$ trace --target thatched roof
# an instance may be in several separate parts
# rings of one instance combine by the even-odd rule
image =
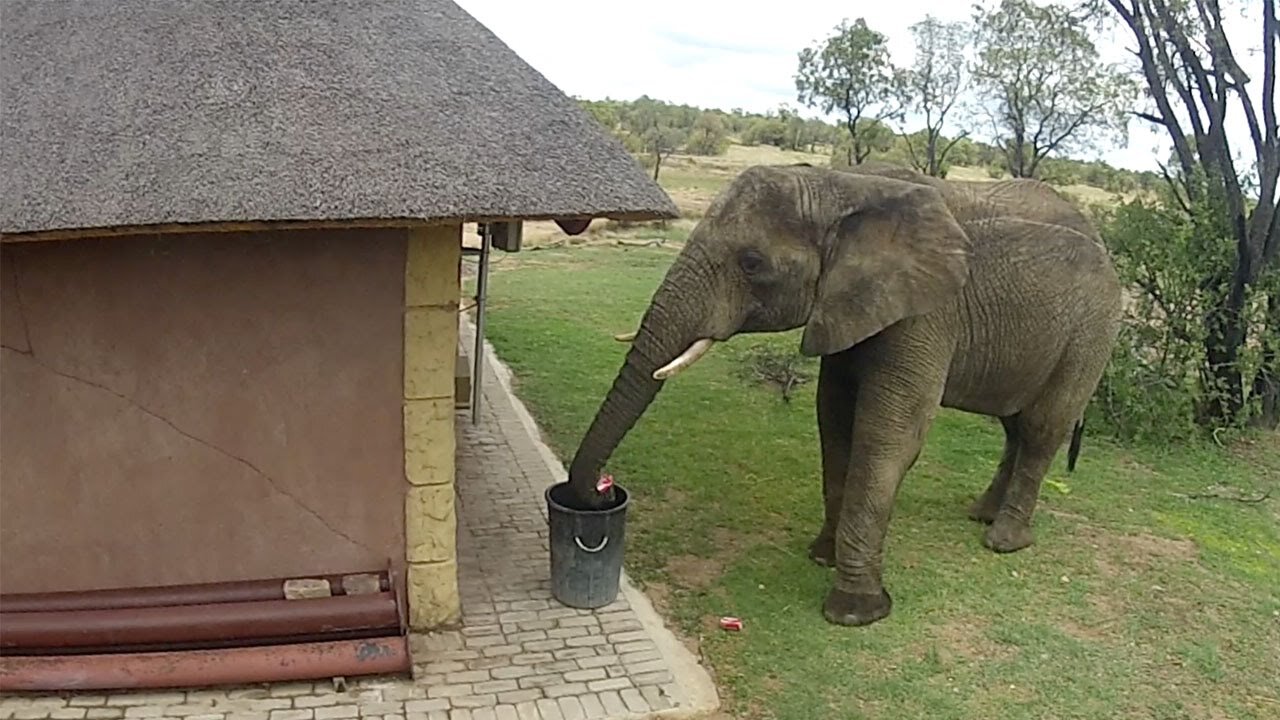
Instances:
[[[165,224],[375,219],[456,220],[534,219],[574,216],[671,217],[678,212],[670,199],[590,116],[465,11],[449,0],[221,0],[198,2],[182,0],[4,0],[0,6],[0,233]]]

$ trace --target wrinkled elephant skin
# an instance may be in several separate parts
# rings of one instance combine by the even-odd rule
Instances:
[[[1073,465],[1083,414],[1100,378],[1119,329],[1122,290],[1108,254],[1085,216],[1047,185],[1031,180],[985,183],[950,182],[887,166],[862,166],[846,171],[800,166],[755,166],[744,171],[713,201],[652,297],[618,374],[581,441],[570,468],[570,481],[584,503],[601,502],[591,489],[604,464],[668,379],[735,334],[803,330],[800,352],[820,358],[817,409],[825,519],[808,551],[812,561],[835,568],[834,583],[822,607],[829,623],[864,626],[890,615],[892,602],[881,581],[883,550],[891,509],[902,477],[914,464],[940,407],[997,417],[1005,430],[1003,454],[988,488],[968,507],[969,516],[986,524],[983,544],[995,552],[1012,552],[1033,544],[1031,522],[1043,478],[1064,441],[1076,430],[1069,459]]]

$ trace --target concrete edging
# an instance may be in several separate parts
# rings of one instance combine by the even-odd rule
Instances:
[[[631,582],[624,568],[620,582],[620,591],[667,663],[681,696],[674,699],[677,707],[629,716],[635,718],[697,718],[716,711],[720,705],[718,693],[709,673],[698,660],[666,626],[646,595]],[[499,384],[552,478],[558,483],[567,480],[567,470],[543,439],[539,427],[515,391],[512,382],[513,374],[509,367],[500,359],[489,341],[484,339],[484,376],[481,380],[482,385],[495,381]],[[460,336],[466,337],[467,346],[474,349],[475,325],[468,315],[461,314]],[[540,504],[540,511],[546,519],[546,505]]]

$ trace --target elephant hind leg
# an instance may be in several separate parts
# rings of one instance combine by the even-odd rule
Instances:
[[[1017,441],[1016,455],[1001,504],[984,537],[984,545],[995,552],[1011,552],[1025,548],[1034,542],[1031,522],[1038,500],[1041,485],[1053,459],[1071,430],[1073,414],[1059,411],[1045,412],[1043,407],[1032,407],[1018,415],[1015,420]]]
[[[1000,418],[1005,434],[1003,453],[998,468],[987,489],[969,506],[968,513],[970,519],[988,524],[993,523],[1000,508],[1004,501],[1007,489],[1017,460],[1019,445],[1016,416],[1009,416]]]

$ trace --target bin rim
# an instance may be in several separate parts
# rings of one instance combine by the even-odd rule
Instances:
[[[621,495],[621,501],[610,507],[599,509],[579,509],[566,506],[556,501],[552,496],[553,491],[562,487],[567,487],[571,484],[567,480],[547,486],[543,493],[547,505],[559,511],[585,516],[599,516],[612,515],[624,511],[628,508],[630,500],[630,493],[616,481],[613,485],[613,489]]]

